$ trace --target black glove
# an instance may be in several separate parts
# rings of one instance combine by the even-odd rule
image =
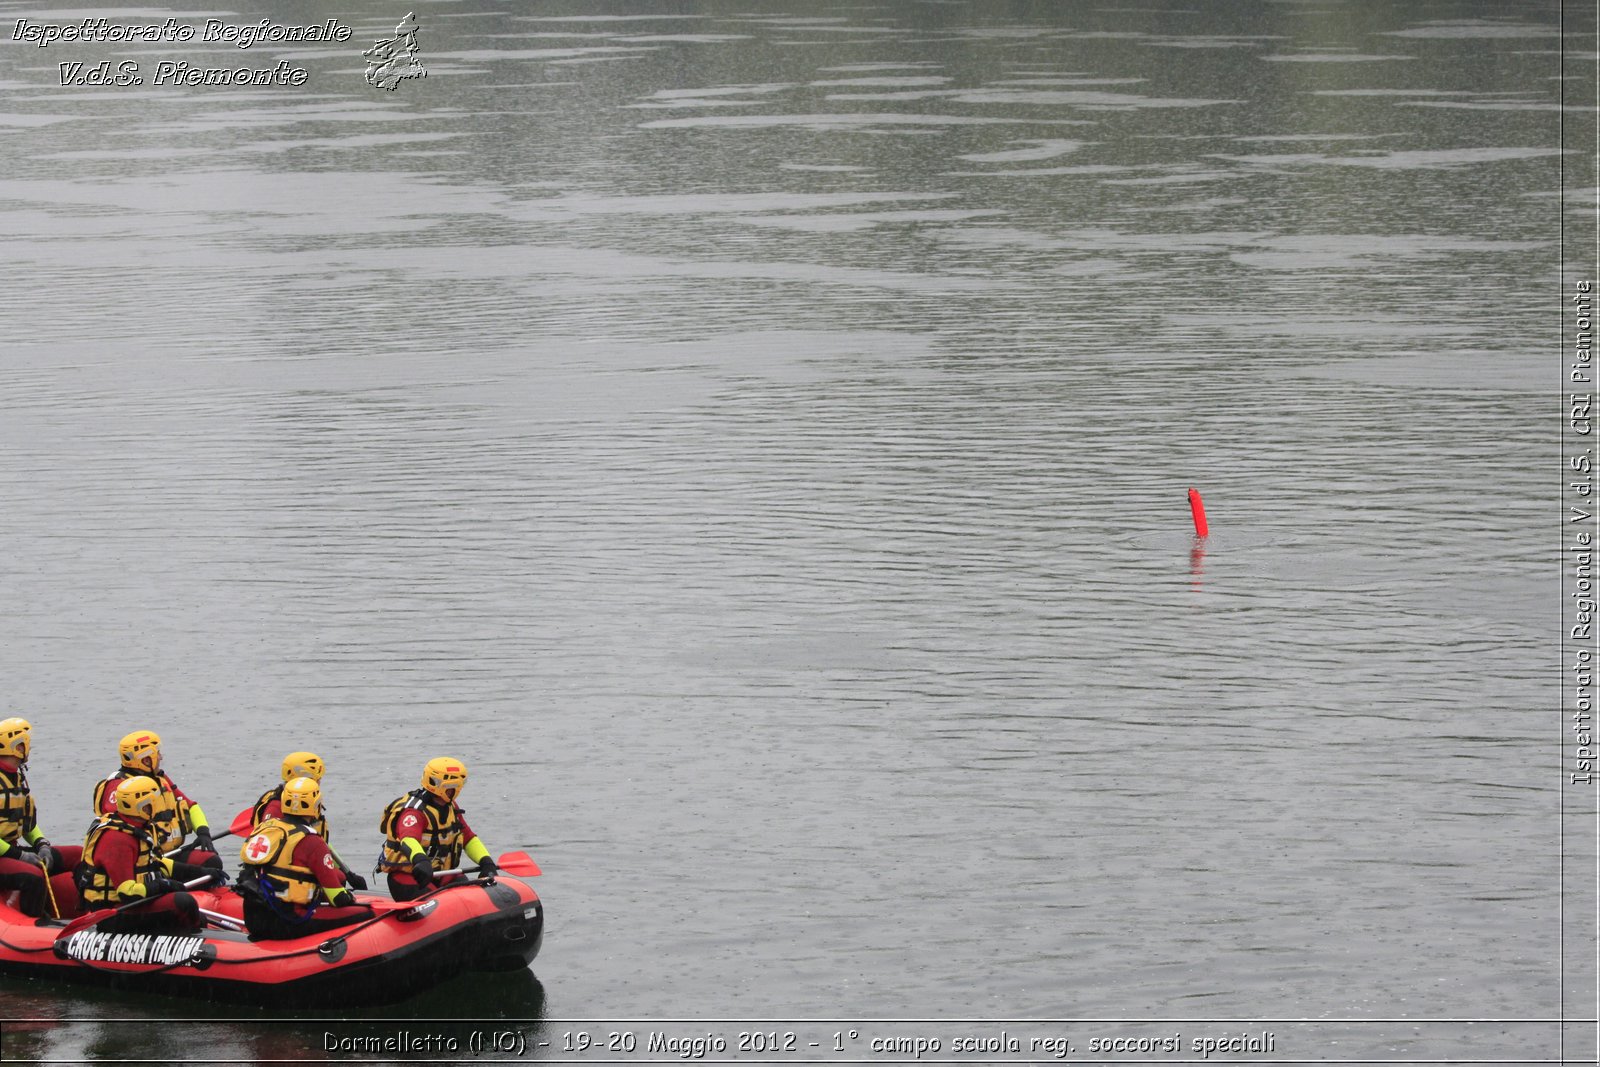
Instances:
[[[486,856],[479,862],[477,870],[480,878],[487,878],[491,877],[497,873],[498,868],[492,858]]]
[[[412,873],[417,883],[424,885],[432,884],[433,876],[433,866],[426,855],[419,855],[412,861]]]
[[[346,880],[351,887],[355,889],[364,891],[369,888],[368,884],[363,876],[354,872],[347,872]]]
[[[356,905],[358,903],[352,893],[347,889],[340,889],[334,893],[330,899],[330,904],[335,907],[347,907]]]
[[[216,852],[210,828],[203,826],[196,829],[195,833],[197,846],[205,851]]]
[[[182,891],[185,887],[182,883],[166,877],[156,877],[150,885],[149,897]]]
[[[47,840],[41,839],[35,843],[34,847],[42,868],[49,872],[57,866],[57,856]]]
[[[202,868],[207,873],[211,875],[213,884],[219,886],[227,886],[230,882],[230,878],[226,871],[218,867],[214,869],[209,866]]]

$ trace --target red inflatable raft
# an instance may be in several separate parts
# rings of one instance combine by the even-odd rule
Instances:
[[[0,900],[0,973],[21,977],[68,980],[209,999],[282,1006],[359,1006],[400,1000],[465,971],[500,971],[526,968],[540,950],[544,911],[536,892],[522,880],[502,874],[492,879],[466,881],[444,886],[407,905],[367,892],[356,896],[376,909],[373,919],[301,939],[251,942],[244,932],[223,928],[216,920],[241,917],[242,900],[230,890],[191,890],[201,908],[214,914],[206,928],[189,934],[111,934],[89,925],[70,930],[68,920],[31,918]]]

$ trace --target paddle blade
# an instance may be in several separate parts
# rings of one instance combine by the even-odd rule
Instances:
[[[81,915],[65,926],[57,936],[57,940],[125,911],[139,907],[161,898],[163,894],[140,896],[127,903]],[[212,882],[217,876],[211,872],[182,883],[182,888],[186,890],[198,888]]]
[[[95,925],[115,914],[118,909],[108,908],[82,914],[70,922],[57,934],[57,941],[88,927]]]
[[[246,808],[238,813],[233,819],[228,828],[228,833],[236,836],[247,837],[254,826],[252,815],[253,808]]]
[[[411,906],[409,902],[402,902],[380,897],[358,896],[357,903],[371,908],[376,912],[388,912],[402,909]]]
[[[424,908],[431,911],[436,904],[431,900],[399,901],[377,897],[369,897],[364,899],[358,898],[357,904],[368,906],[376,913],[406,912]]]
[[[518,851],[502,854],[496,862],[499,868],[509,874],[524,877],[533,877],[538,876],[542,873],[539,867],[526,852]]]

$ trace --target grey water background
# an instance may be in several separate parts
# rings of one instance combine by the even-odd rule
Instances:
[[[376,852],[376,815],[438,753],[468,762],[467,816],[492,847],[535,855],[550,928],[532,976],[466,982],[405,1011],[464,1018],[1552,1018],[1563,1009],[1556,566],[1561,220],[1561,169],[1593,159],[1593,123],[1571,118],[1561,156],[1563,13],[1556,3],[1241,0],[1236,3],[418,2],[425,77],[384,93],[364,85],[359,49],[388,34],[407,7],[365,2],[205,11],[0,4],[0,446],[3,709],[36,723],[32,776],[51,837],[73,840],[124,731],[160,730],[170,770],[220,824],[272,782],[286,750],[320,751],[336,841],[348,855]],[[313,1032],[236,1022],[31,1029],[7,1048],[42,1057],[320,1057]],[[127,23],[344,19],[349,45],[29,45],[9,40],[14,19],[73,21],[91,13]],[[56,62],[109,60],[308,68],[301,88],[61,87]],[[237,1010],[7,982],[6,996],[41,1018],[230,1017]],[[1569,12],[1567,45],[1593,64],[1593,15]],[[1184,493],[1203,492],[1213,532],[1194,537]],[[1330,1055],[1394,1049],[1357,1031]]]

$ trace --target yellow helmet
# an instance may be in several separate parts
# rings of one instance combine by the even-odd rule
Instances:
[[[0,721],[0,756],[13,757],[20,762],[26,762],[31,742],[31,723],[21,718],[14,717]]]
[[[146,730],[125,735],[118,744],[122,766],[128,769],[153,774],[160,768],[160,737],[155,732]]]
[[[436,757],[426,764],[421,780],[422,787],[430,793],[448,802],[453,802],[466,783],[467,771],[463,762],[457,759],[446,757]]]
[[[320,813],[320,786],[316,780],[307,776],[298,776],[287,781],[282,790],[280,801],[281,810],[286,815],[313,818]]]
[[[286,782],[299,777],[308,777],[320,782],[325,772],[325,766],[321,758],[314,753],[306,751],[296,751],[285,757],[282,764],[282,778]]]
[[[124,817],[155,821],[165,808],[161,790],[156,780],[146,776],[135,776],[124,780],[116,789],[115,798],[117,812]]]

